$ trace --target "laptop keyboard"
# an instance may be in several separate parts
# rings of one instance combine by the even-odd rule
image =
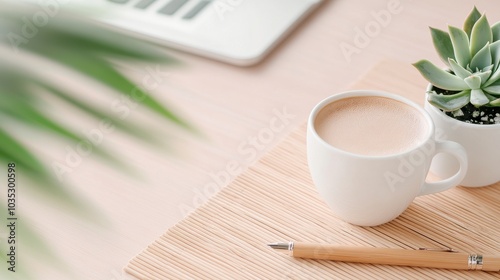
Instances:
[[[150,40],[166,46],[238,65],[251,65],[259,61],[300,21],[311,11],[319,5],[323,0],[254,0],[248,1],[232,0],[94,0],[89,2],[96,2],[97,11],[94,16],[98,21],[130,32],[130,36],[135,36],[139,39]]]
[[[143,0],[134,5],[135,8],[144,9],[148,8],[151,4],[155,2],[157,0]]]
[[[191,20],[195,18],[213,1],[211,0],[144,0],[106,0],[109,2],[117,4],[121,4],[132,7],[138,10],[147,10],[154,9],[157,14],[170,17],[178,16],[184,20]],[[182,9],[188,3],[192,4],[188,10]],[[177,13],[182,13],[180,15]]]

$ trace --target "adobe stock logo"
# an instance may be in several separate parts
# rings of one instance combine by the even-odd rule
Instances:
[[[396,188],[400,183],[404,183],[407,178],[415,174],[415,171],[428,161],[426,160],[434,155],[436,150],[436,146],[435,142],[431,141],[431,142],[426,143],[419,148],[413,151],[407,156],[403,156],[399,157],[399,164],[397,170],[397,174],[388,170],[384,173],[384,177],[391,191],[392,192],[396,192]]]
[[[369,46],[373,38],[377,37],[382,31],[384,27],[385,28],[391,23],[393,16],[399,14],[403,9],[399,0],[388,0],[386,9],[377,12],[372,10],[370,13],[372,20],[368,21],[363,28],[356,26],[354,29],[354,37],[352,43],[342,42],[340,44],[341,51],[347,62],[351,62],[353,54],[360,54],[362,50]]]
[[[225,17],[226,13],[230,13],[232,12],[244,2],[246,0],[218,0],[214,2],[213,6],[215,11],[217,15],[221,21],[225,20]]]
[[[251,163],[257,159],[259,155],[266,149],[267,145],[271,144],[279,134],[283,132],[286,127],[290,125],[296,116],[288,112],[285,106],[281,110],[273,109],[273,115],[269,120],[266,127],[261,128],[256,135],[249,137],[241,142],[236,149],[239,156],[244,157],[243,162],[232,160],[228,161],[224,169],[214,172],[209,173],[211,181],[205,185],[200,189],[194,188],[194,196],[191,205],[183,204],[179,205],[179,209],[184,217],[217,193],[224,187],[230,183],[236,176],[242,172],[245,165]]]
[[[54,160],[52,164],[52,169],[57,178],[60,182],[64,181],[66,175],[71,173],[83,163],[84,159],[90,156],[94,152],[103,144],[106,137],[110,134],[114,132],[116,128],[112,119],[102,118],[95,127],[85,132],[80,141],[73,146],[65,146],[66,153],[64,157],[64,161],[60,161]],[[136,108],[147,98],[147,92],[152,92],[162,85],[170,73],[162,70],[160,66],[156,64],[156,68],[148,66],[144,69],[145,74],[138,85],[132,88],[129,94],[120,96],[112,101],[109,107],[113,117],[118,121],[126,121]]]
[[[62,6],[67,4],[72,0],[39,0],[37,4],[39,9],[35,11],[31,17],[24,16],[20,19],[22,23],[21,29],[16,32],[10,32],[5,36],[9,41],[11,46],[16,54],[19,50],[19,46],[22,44],[26,44],[38,34],[41,28],[45,27],[49,23],[51,19],[57,16]]]

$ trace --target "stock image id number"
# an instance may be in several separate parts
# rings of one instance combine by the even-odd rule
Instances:
[[[8,181],[7,198],[8,196],[7,202],[8,206],[9,216],[15,216],[16,204],[16,167],[15,163],[9,163],[8,166],[7,173]]]

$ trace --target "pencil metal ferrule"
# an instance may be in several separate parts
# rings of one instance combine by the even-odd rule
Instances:
[[[468,257],[468,270],[482,270],[483,268],[483,256],[478,254],[470,254]]]

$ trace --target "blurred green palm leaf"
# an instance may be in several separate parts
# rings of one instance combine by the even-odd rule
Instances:
[[[130,98],[135,98],[140,105],[157,114],[169,122],[189,130],[190,126],[165,106],[152,97],[150,93],[121,73],[113,61],[133,61],[137,62],[173,65],[176,61],[150,44],[135,39],[86,19],[79,13],[62,9],[50,21],[47,25],[37,28],[36,35],[29,39],[22,35],[29,18],[36,12],[39,7],[28,4],[17,5],[10,1],[0,0],[0,165],[5,167],[8,162],[15,162],[34,183],[28,185],[53,198],[62,205],[67,205],[82,216],[88,216],[92,211],[90,207],[71,194],[67,187],[54,177],[53,173],[32,149],[22,141],[8,127],[14,123],[30,129],[34,129],[73,143],[77,143],[85,140],[84,136],[75,132],[75,128],[47,114],[44,107],[44,100],[40,93],[48,94],[69,108],[97,120],[104,120],[121,132],[151,144],[161,144],[160,139],[156,139],[153,132],[125,120],[112,113],[95,106],[93,102],[60,86],[56,80],[48,80],[33,73],[30,63],[17,63],[11,58],[24,55],[42,57],[98,82],[118,93]],[[128,173],[134,172],[110,152],[100,147],[93,147],[93,153],[104,161]],[[33,230],[26,228],[25,233],[32,240],[39,240]],[[32,250],[47,253],[47,247],[36,247]],[[5,211],[1,210],[0,218],[5,221]],[[0,249],[2,257],[7,254]],[[5,205],[1,204],[3,210]]]

